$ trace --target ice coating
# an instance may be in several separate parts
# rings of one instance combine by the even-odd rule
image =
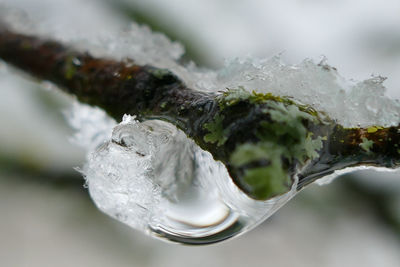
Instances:
[[[398,172],[398,169],[392,169],[380,167],[368,166],[359,166],[355,167],[350,167],[343,169],[334,171],[332,174],[324,176],[324,177],[319,179],[315,181],[315,183],[321,186],[330,184],[331,182],[340,176],[351,172],[360,171],[366,171],[364,170],[374,171],[375,173],[384,172]]]

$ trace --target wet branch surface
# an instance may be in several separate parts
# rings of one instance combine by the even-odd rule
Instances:
[[[299,189],[311,182],[338,169],[363,164],[393,168],[399,166],[400,152],[398,146],[400,142],[399,127],[364,129],[359,128],[347,129],[326,118],[322,119],[312,108],[299,105],[289,100],[271,95],[253,94],[246,95],[242,92],[224,93],[205,93],[188,88],[181,80],[168,70],[147,66],[136,65],[133,59],[122,62],[104,58],[97,58],[54,41],[13,32],[0,26],[0,58],[38,79],[51,81],[64,91],[77,97],[79,101],[104,109],[111,116],[119,122],[124,114],[136,115],[139,120],[160,119],[170,122],[182,130],[203,149],[210,152],[214,158],[225,164],[234,182],[248,195],[256,199],[267,199],[287,192],[293,184],[293,177],[301,166],[306,166],[299,175]],[[273,151],[276,156],[265,155],[265,151]],[[295,111],[295,115],[291,116],[289,111]]]

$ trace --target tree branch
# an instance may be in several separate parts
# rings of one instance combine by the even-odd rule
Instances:
[[[108,59],[92,57],[89,53],[81,53],[54,41],[16,33],[0,27],[0,58],[37,78],[51,81],[67,92],[74,95],[82,102],[101,107],[111,116],[118,120],[125,114],[136,114],[140,120],[153,119],[160,119],[170,122],[182,130],[203,149],[210,152],[215,159],[225,164],[234,182],[251,197],[264,200],[285,193],[290,190],[296,174],[300,178],[299,189],[312,181],[341,168],[363,164],[390,167],[398,167],[400,160],[400,151],[397,146],[400,142],[399,127],[364,129],[358,128],[350,129],[344,128],[329,119],[322,119],[316,111],[310,107],[298,104],[289,99],[266,94],[249,93],[242,89],[229,90],[223,93],[208,93],[196,91],[189,88],[170,71],[149,66],[139,66],[133,62],[118,62]]]

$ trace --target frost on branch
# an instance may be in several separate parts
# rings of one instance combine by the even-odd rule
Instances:
[[[282,96],[289,96],[299,102],[313,106],[316,110],[326,112],[331,118],[336,120],[345,127],[367,127],[371,125],[379,125],[383,126],[396,125],[400,122],[399,114],[400,110],[399,102],[385,96],[385,89],[383,85],[384,77],[373,77],[364,81],[357,82],[344,79],[335,68],[328,65],[325,58],[319,64],[307,59],[298,64],[290,65],[283,63],[278,55],[269,59],[238,59],[228,60],[223,68],[216,70],[199,68],[193,63],[182,65],[179,61],[184,52],[182,45],[171,41],[161,33],[152,33],[148,27],[132,23],[121,31],[122,25],[106,10],[88,3],[82,5],[82,14],[74,14],[77,19],[75,23],[68,18],[68,10],[57,8],[52,9],[44,16],[26,8],[32,18],[28,19],[24,11],[9,8],[2,6],[0,13],[2,20],[19,32],[52,38],[68,44],[84,52],[88,51],[96,57],[107,57],[117,60],[133,59],[139,65],[149,65],[170,70],[177,75],[190,88],[205,91],[218,91],[228,88],[237,88],[241,86],[250,92],[254,91]],[[89,23],[80,23],[81,16],[86,19]],[[95,12],[83,12],[92,9],[103,17],[98,16]]]

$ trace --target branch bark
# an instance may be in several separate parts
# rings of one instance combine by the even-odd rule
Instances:
[[[101,107],[118,122],[124,114],[135,114],[140,120],[159,119],[170,122],[182,130],[203,149],[210,152],[215,159],[225,164],[234,182],[252,198],[263,200],[288,192],[293,184],[295,174],[300,178],[298,189],[315,180],[338,169],[364,164],[394,168],[398,166],[400,161],[400,127],[377,127],[366,129],[358,128],[350,129],[344,128],[327,118],[323,118],[311,107],[300,105],[288,99],[266,94],[249,93],[241,89],[227,91],[223,93],[206,93],[190,89],[169,70],[137,65],[133,62],[120,62],[103,58],[94,58],[88,53],[82,53],[54,41],[16,33],[0,26],[0,58],[37,78],[53,82],[63,90],[75,96],[82,102]]]

